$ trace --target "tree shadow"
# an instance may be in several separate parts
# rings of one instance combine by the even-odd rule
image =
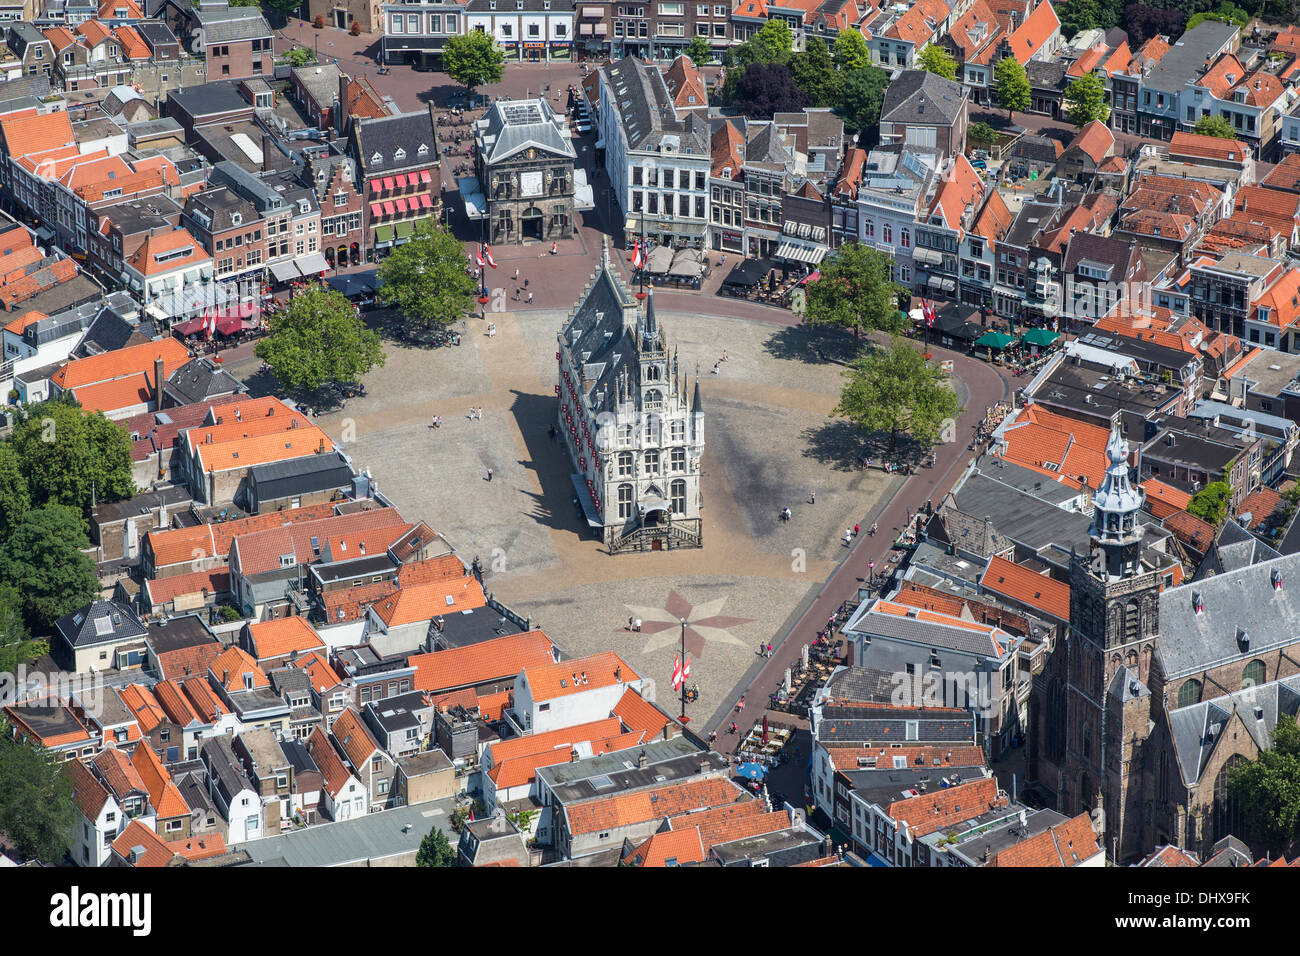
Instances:
[[[823,364],[830,362],[845,364],[851,363],[869,343],[866,338],[855,341],[852,334],[836,329],[829,329],[806,325],[782,326],[772,333],[764,343],[764,350],[774,358],[803,362],[807,364]]]
[[[806,446],[804,455],[836,471],[849,472],[864,470],[870,461],[872,468],[881,468],[886,461],[894,465],[918,465],[928,450],[908,434],[898,435],[892,452],[890,446],[890,435],[883,431],[868,432],[850,420],[836,417],[821,424],[805,429],[801,436]]]

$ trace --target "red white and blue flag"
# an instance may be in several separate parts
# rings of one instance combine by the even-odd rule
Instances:
[[[488,265],[494,269],[498,267],[492,255],[490,244],[485,244],[483,254]]]
[[[935,320],[935,310],[933,304],[928,300],[923,300],[922,307],[923,314],[926,326],[933,327]]]
[[[635,270],[639,270],[644,266],[645,262],[642,252],[641,242],[637,240],[634,246],[634,253],[632,259],[632,265]]]
[[[480,269],[484,267],[485,263],[482,244],[480,244],[476,253],[476,264]]]

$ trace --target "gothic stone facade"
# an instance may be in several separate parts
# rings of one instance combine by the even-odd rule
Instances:
[[[701,545],[700,455],[705,441],[698,379],[690,402],[676,359],[658,322],[651,293],[643,311],[611,266],[607,247],[601,263],[558,337],[559,393],[556,422],[574,463],[575,479],[588,519],[612,553],[627,550],[660,550]]]
[[[486,198],[489,241],[520,244],[529,240],[548,242],[572,238],[576,231],[574,165],[576,157],[570,139],[559,130],[563,120],[554,113],[546,99],[523,101],[498,101],[475,126],[477,175]]]

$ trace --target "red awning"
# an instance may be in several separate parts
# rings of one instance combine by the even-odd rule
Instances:
[[[420,170],[420,182],[427,184],[431,183],[431,173],[427,170]]]
[[[427,194],[421,194],[419,198],[420,202],[422,208],[427,209],[433,208],[430,196]]]
[[[369,188],[372,193],[381,191],[382,187],[381,180],[377,178],[369,181]]]
[[[406,188],[407,184],[407,176],[404,174],[399,174],[396,178],[396,183],[397,187],[402,189]]]
[[[407,213],[407,200],[404,198],[398,198],[396,201],[396,207],[398,211],[403,214]]]
[[[383,205],[379,203],[371,203],[371,212],[372,218],[380,218],[384,215],[383,209]]]
[[[383,205],[385,214],[390,216],[395,214],[395,204],[391,201],[385,201]]]
[[[243,321],[235,309],[235,314],[227,314],[219,317],[217,321],[217,331],[224,335],[232,335],[240,332],[243,328]]]
[[[383,187],[386,192],[394,188],[394,181],[393,177],[385,177],[383,180]]]
[[[174,326],[173,330],[183,336],[196,334],[202,330],[205,324],[205,319],[202,317],[197,317]]]

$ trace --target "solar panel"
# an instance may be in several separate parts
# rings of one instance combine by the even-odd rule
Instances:
[[[500,107],[508,125],[526,125],[540,123],[543,119],[540,107],[535,103],[511,103]]]

